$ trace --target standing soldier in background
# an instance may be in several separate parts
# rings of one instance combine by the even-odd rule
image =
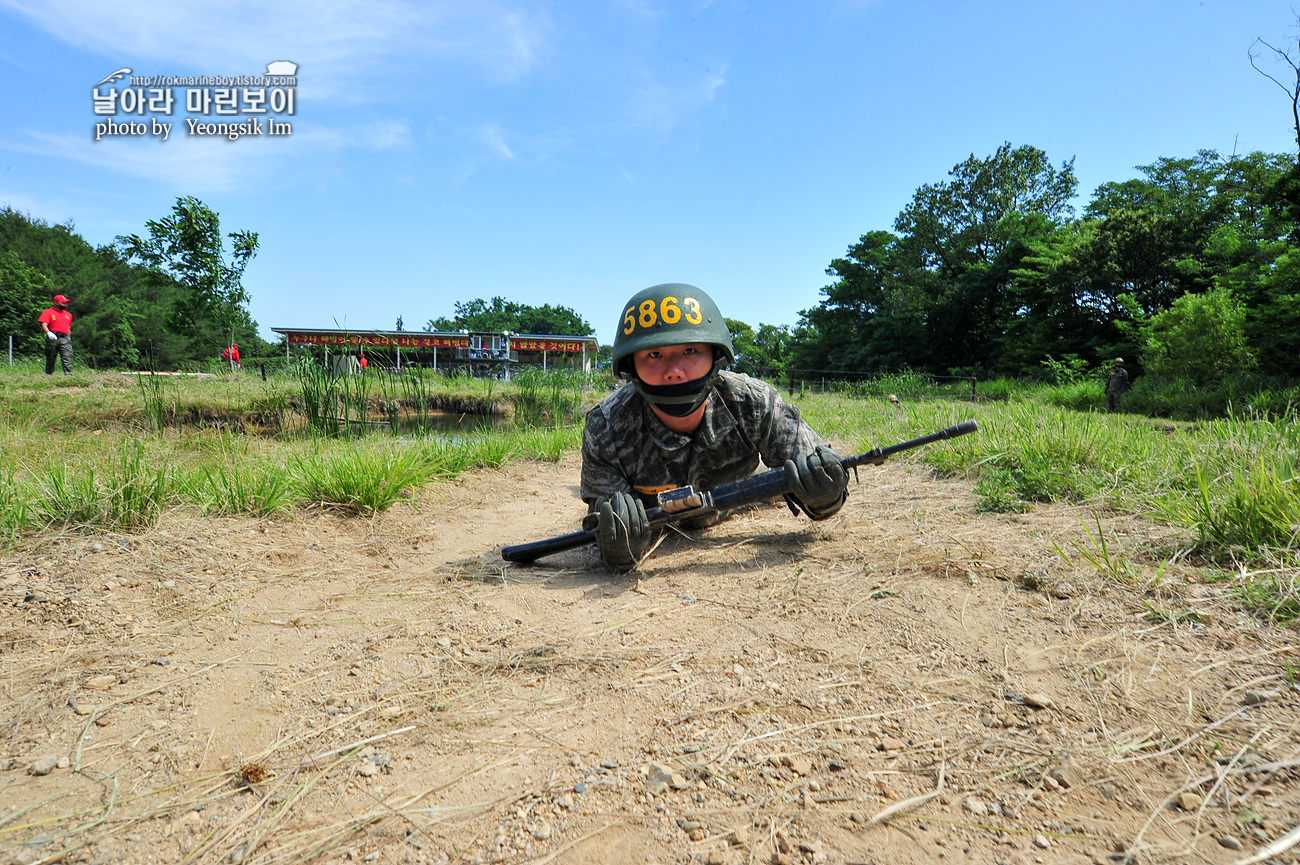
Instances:
[[[50,376],[54,372],[56,355],[61,358],[64,375],[71,375],[72,368],[73,350],[70,335],[72,316],[69,310],[70,300],[61,294],[53,296],[54,307],[48,308],[41,313],[38,322],[46,335],[46,374]]]
[[[1119,410],[1124,392],[1127,388],[1128,374],[1123,365],[1123,357],[1117,357],[1106,383],[1105,392],[1107,411],[1112,413]]]

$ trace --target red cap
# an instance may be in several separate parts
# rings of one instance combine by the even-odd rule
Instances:
[[[67,304],[71,301],[65,296],[61,294],[53,296],[53,302]]]

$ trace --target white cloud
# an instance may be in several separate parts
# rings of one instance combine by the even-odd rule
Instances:
[[[290,139],[270,140],[263,138],[231,142],[224,139],[187,137],[177,128],[172,129],[173,140],[122,139],[94,141],[89,136],[57,135],[34,130],[27,130],[27,140],[5,141],[4,149],[70,160],[167,185],[178,186],[200,193],[250,186],[269,175],[274,167],[293,156],[298,145]]]
[[[66,43],[101,54],[112,63],[128,56],[173,67],[136,70],[136,74],[197,74],[234,75],[263,73],[268,62],[287,59],[299,64],[300,87],[356,93],[347,82],[382,74],[398,80],[431,60],[477,66],[491,79],[513,81],[530,70],[544,48],[551,27],[545,16],[508,5],[509,0],[419,2],[415,0],[281,0],[272,4],[254,0],[219,0],[164,4],[149,0],[122,0],[109,4],[87,0],[0,0],[0,6],[9,8]]]
[[[647,83],[632,103],[630,112],[633,124],[662,132],[670,131],[684,116],[698,111],[713,101],[717,92],[726,82],[726,64],[717,72],[708,72],[694,80],[674,85]]]
[[[515,155],[505,141],[501,129],[496,126],[488,126],[481,130],[481,138],[495,154],[505,159],[513,160]]]

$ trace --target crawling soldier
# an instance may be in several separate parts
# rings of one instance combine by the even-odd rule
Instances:
[[[582,496],[599,519],[595,535],[602,560],[612,569],[623,572],[636,566],[654,542],[644,509],[658,493],[689,484],[702,491],[749,476],[761,462],[772,469],[783,465],[795,503],[814,520],[827,519],[839,510],[846,498],[847,476],[836,453],[800,417],[798,409],[783,402],[773,385],[725,370],[735,359],[730,333],[717,306],[706,293],[690,285],[672,283],[653,286],[636,294],[624,305],[613,347],[615,373],[631,382],[604,400],[587,415],[583,439]]]

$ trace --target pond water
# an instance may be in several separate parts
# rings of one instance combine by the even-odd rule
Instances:
[[[444,413],[432,413],[423,421],[413,418],[398,421],[398,434],[409,436],[423,435],[451,440],[456,440],[487,431],[514,429],[514,418],[505,416]]]

